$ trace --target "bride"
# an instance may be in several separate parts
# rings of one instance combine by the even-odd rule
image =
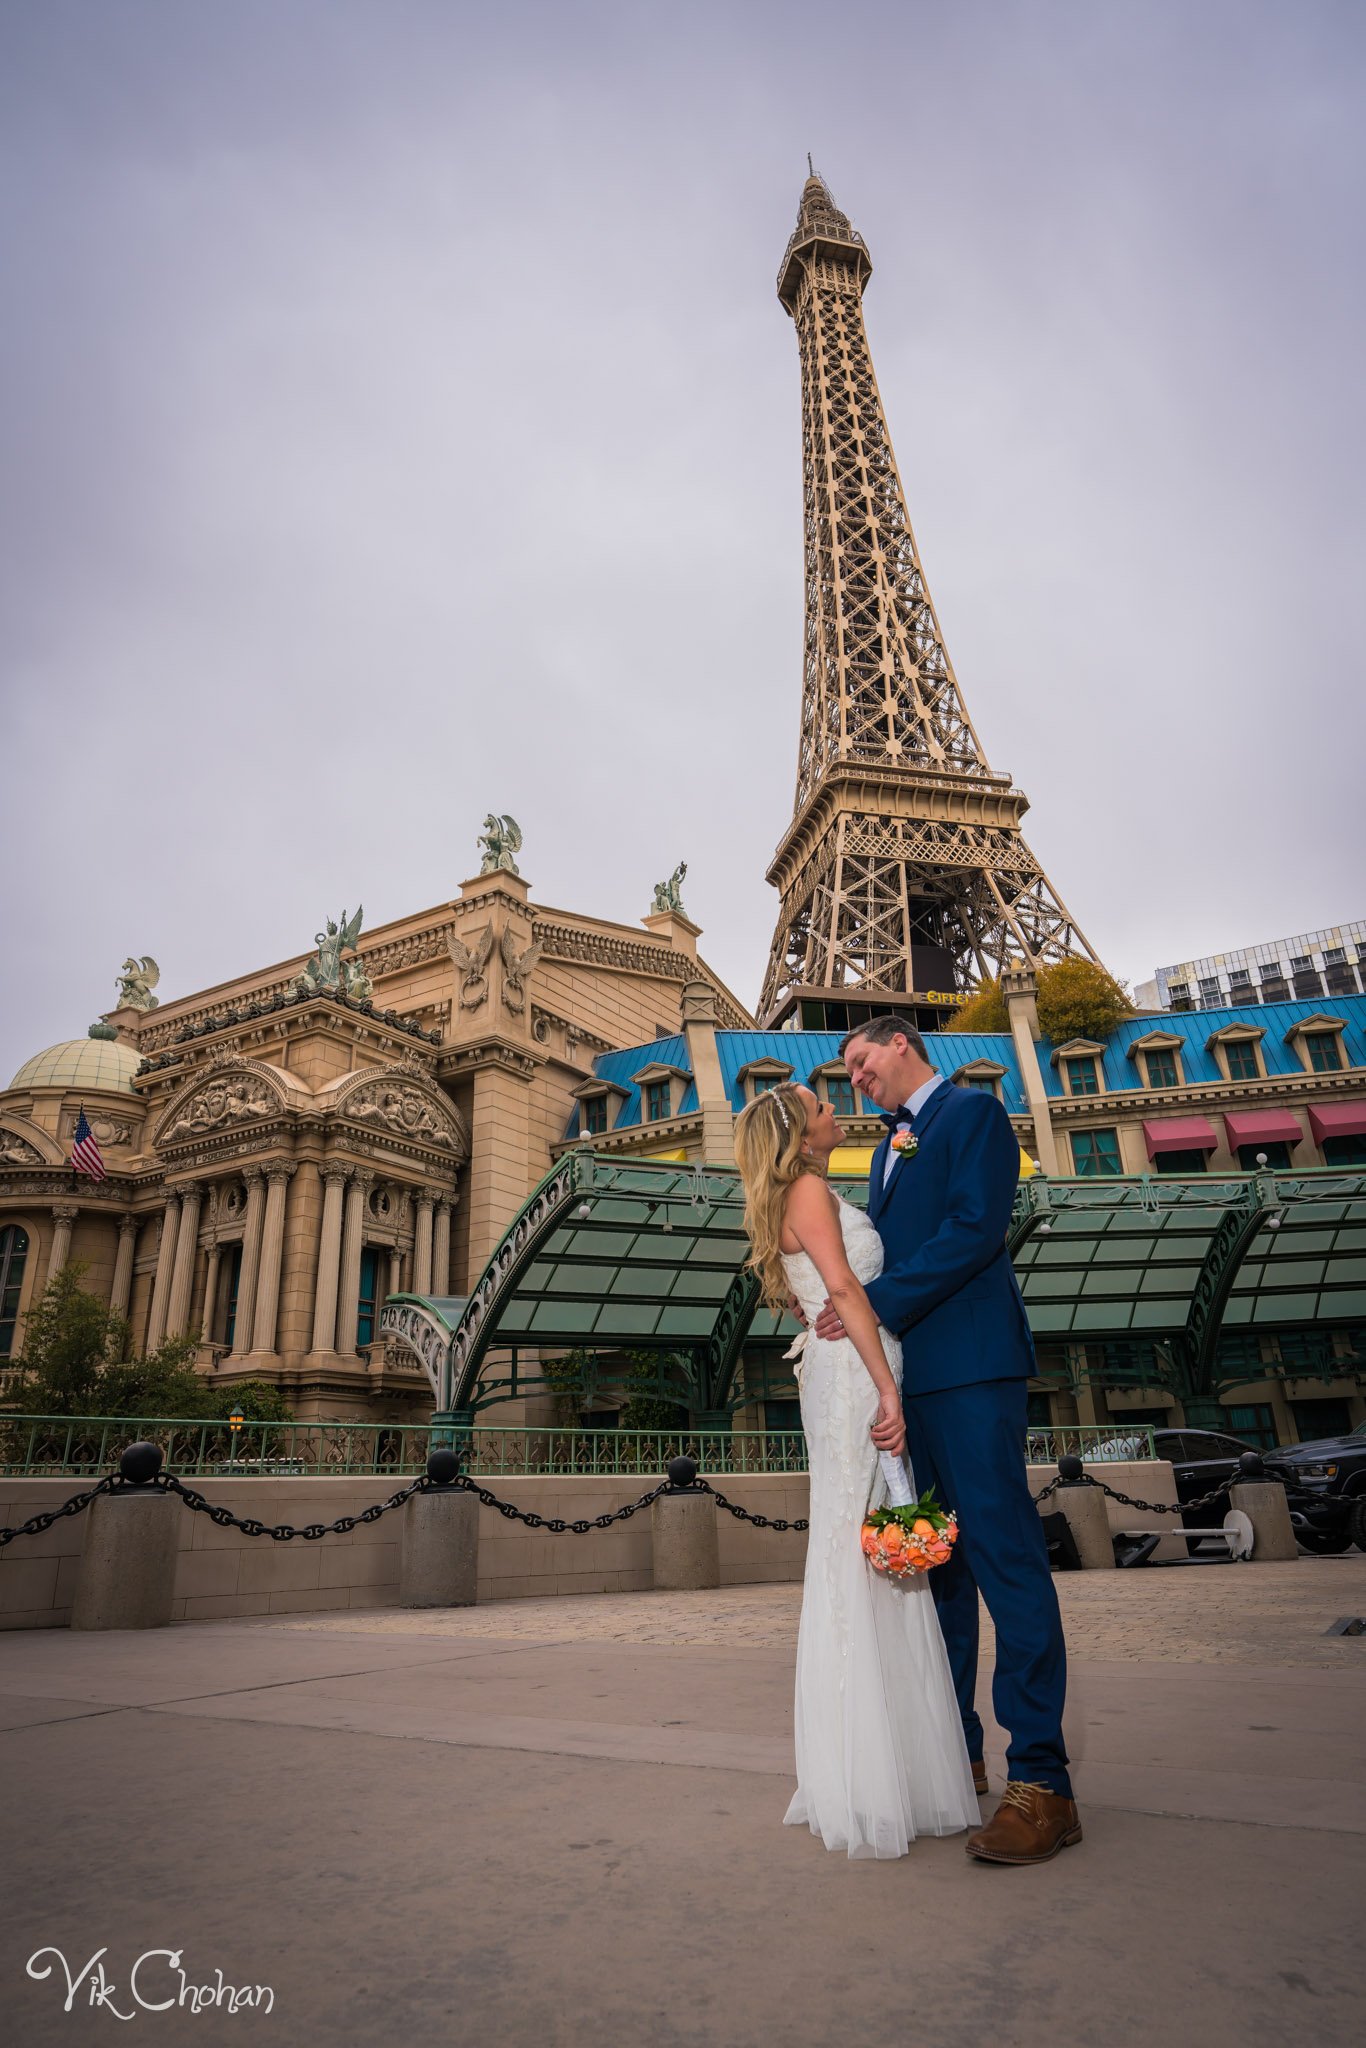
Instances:
[[[894,1581],[875,1572],[862,1555],[859,1538],[865,1511],[886,1498],[872,1428],[897,1456],[904,1452],[900,1342],[880,1327],[862,1286],[882,1270],[882,1241],[863,1213],[835,1196],[825,1180],[831,1153],[843,1135],[830,1107],[805,1087],[786,1082],[757,1096],[736,1121],[736,1155],[745,1191],[750,1260],[768,1306],[781,1310],[793,1296],[812,1325],[827,1296],[839,1311],[847,1336],[831,1343],[804,1332],[794,1347],[810,1473],[809,1535],[796,1663],[795,1726],[797,1789],[785,1817],[856,1859],[901,1857],[917,1834],[945,1835],[981,1823],[961,1720],[927,1575]]]

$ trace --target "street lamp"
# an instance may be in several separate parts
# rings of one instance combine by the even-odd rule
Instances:
[[[228,1423],[230,1431],[230,1469],[235,1463],[235,1457],[238,1435],[242,1429],[245,1418],[240,1406],[234,1406],[228,1417]]]

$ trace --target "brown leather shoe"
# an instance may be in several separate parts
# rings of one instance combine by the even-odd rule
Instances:
[[[972,1857],[1009,1864],[1029,1864],[1051,1859],[1062,1848],[1082,1841],[1082,1833],[1075,1802],[1052,1792],[1046,1785],[1009,1780],[994,1818],[983,1828],[967,1838],[966,1851]]]
[[[974,1788],[976,1794],[980,1797],[986,1796],[989,1791],[989,1784],[986,1766],[983,1760],[971,1760]]]

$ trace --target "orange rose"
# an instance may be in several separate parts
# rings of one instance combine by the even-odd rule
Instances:
[[[933,1524],[927,1519],[921,1518],[916,1520],[912,1526],[914,1535],[924,1538],[933,1538],[936,1532]]]
[[[906,1543],[906,1532],[898,1522],[891,1522],[884,1526],[880,1533],[881,1540],[884,1547],[889,1553],[898,1553],[904,1550]]]
[[[861,1533],[861,1546],[865,1555],[871,1557],[876,1554],[879,1544],[879,1532],[875,1526],[867,1522],[863,1527]]]
[[[951,1554],[951,1545],[941,1541],[937,1541],[926,1545],[926,1555],[931,1565],[940,1565],[947,1561]]]

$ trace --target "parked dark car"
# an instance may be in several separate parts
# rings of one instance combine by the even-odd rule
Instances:
[[[1302,1513],[1306,1526],[1295,1529],[1301,1545],[1320,1554],[1339,1554],[1351,1546],[1353,1526],[1361,1537],[1362,1519],[1358,1504],[1366,1501],[1366,1421],[1346,1435],[1282,1447],[1266,1454],[1266,1465],[1296,1488],[1319,1497],[1321,1507],[1291,1495],[1292,1518]]]
[[[1303,1548],[1319,1555],[1337,1554],[1350,1548],[1349,1510],[1343,1496],[1347,1457],[1340,1447],[1353,1445],[1353,1464],[1358,1486],[1366,1487],[1366,1426],[1347,1438],[1318,1444],[1283,1447],[1261,1453],[1268,1468],[1294,1485],[1323,1494],[1319,1505],[1292,1498],[1290,1505],[1297,1540]],[[1225,1494],[1201,1509],[1186,1506],[1237,1473],[1243,1453],[1259,1448],[1228,1434],[1189,1428],[1173,1429],[1156,1428],[1153,1433],[1156,1457],[1171,1461],[1183,1522],[1189,1527],[1221,1528],[1230,1505]]]

